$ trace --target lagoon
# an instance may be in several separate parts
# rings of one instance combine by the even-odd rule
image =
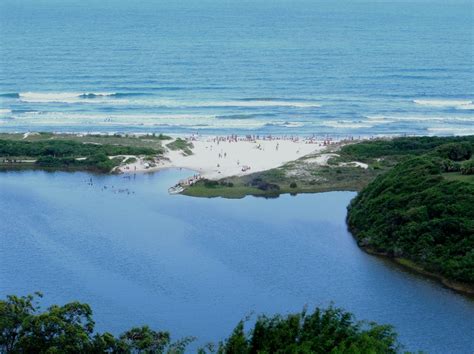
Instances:
[[[358,318],[393,324],[407,350],[424,350],[430,353],[470,353],[474,351],[474,301],[443,287],[436,282],[408,272],[385,260],[367,254],[360,250],[345,226],[346,207],[356,193],[336,192],[293,196],[285,195],[275,199],[249,197],[237,200],[192,198],[167,194],[167,188],[183,177],[189,175],[190,171],[168,170],[153,174],[139,174],[130,177],[81,173],[30,171],[0,172],[0,296],[29,293],[38,290],[45,294],[44,304],[63,303],[74,300],[86,302],[93,307],[98,331],[109,330],[117,333],[136,325],[147,324],[156,329],[170,330],[174,338],[190,335],[197,336],[199,344],[222,339],[229,334],[239,320],[252,313],[284,313],[301,310],[305,306],[328,306],[331,302],[355,314]]]

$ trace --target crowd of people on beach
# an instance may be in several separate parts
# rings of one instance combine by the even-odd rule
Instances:
[[[228,153],[221,147],[215,148],[221,144],[226,143],[248,142],[256,144],[255,149],[262,151],[266,150],[262,142],[275,141],[276,143],[274,147],[276,151],[279,151],[281,143],[285,141],[295,143],[316,144],[319,146],[327,146],[337,142],[333,138],[328,136],[322,137],[318,137],[314,135],[307,137],[303,137],[292,135],[283,135],[281,136],[250,134],[244,136],[240,136],[235,134],[230,135],[209,137],[206,141],[210,144],[204,148],[211,150],[217,150],[217,155],[218,159],[225,159],[228,157]],[[187,139],[193,141],[197,141],[201,139],[199,134],[194,134]],[[250,170],[252,166],[244,165],[240,168],[242,172],[246,172]],[[354,137],[350,136],[339,141],[350,141],[354,140]],[[221,163],[216,163],[217,173],[220,173]],[[240,162],[238,159],[235,163],[240,166]],[[296,153],[300,153],[299,148]]]
[[[182,186],[190,186],[194,184],[203,178],[202,177],[200,174],[194,174],[194,175],[188,178],[181,180],[180,180],[178,184]]]

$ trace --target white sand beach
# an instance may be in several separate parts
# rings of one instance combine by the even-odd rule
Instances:
[[[184,168],[196,171],[202,178],[213,179],[218,179],[231,176],[238,176],[266,170],[280,166],[290,161],[294,161],[308,154],[323,151],[328,143],[320,140],[296,138],[248,139],[240,137],[192,137],[187,140],[193,143],[192,155],[185,156],[181,150],[174,151],[168,150],[163,158],[152,164],[139,158],[136,162],[120,167],[120,172],[129,173],[158,170],[166,168]]]

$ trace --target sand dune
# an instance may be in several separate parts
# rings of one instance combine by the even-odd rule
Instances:
[[[253,140],[220,138],[216,137],[202,137],[193,140],[192,155],[186,156],[180,151],[169,151],[157,162],[156,166],[150,167],[150,163],[140,159],[136,162],[120,168],[121,172],[130,172],[151,171],[166,168],[185,168],[198,172],[203,178],[212,179],[219,179],[225,177],[248,174],[277,167],[311,153],[319,152],[325,149],[323,141],[310,140],[276,139],[257,139]]]

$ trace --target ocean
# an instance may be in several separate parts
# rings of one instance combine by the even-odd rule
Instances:
[[[0,5],[0,132],[52,131],[56,132],[161,133],[312,135],[443,135],[474,134],[474,10],[472,2],[442,1],[401,2],[373,1],[249,1],[185,0],[181,1],[1,0]]]

